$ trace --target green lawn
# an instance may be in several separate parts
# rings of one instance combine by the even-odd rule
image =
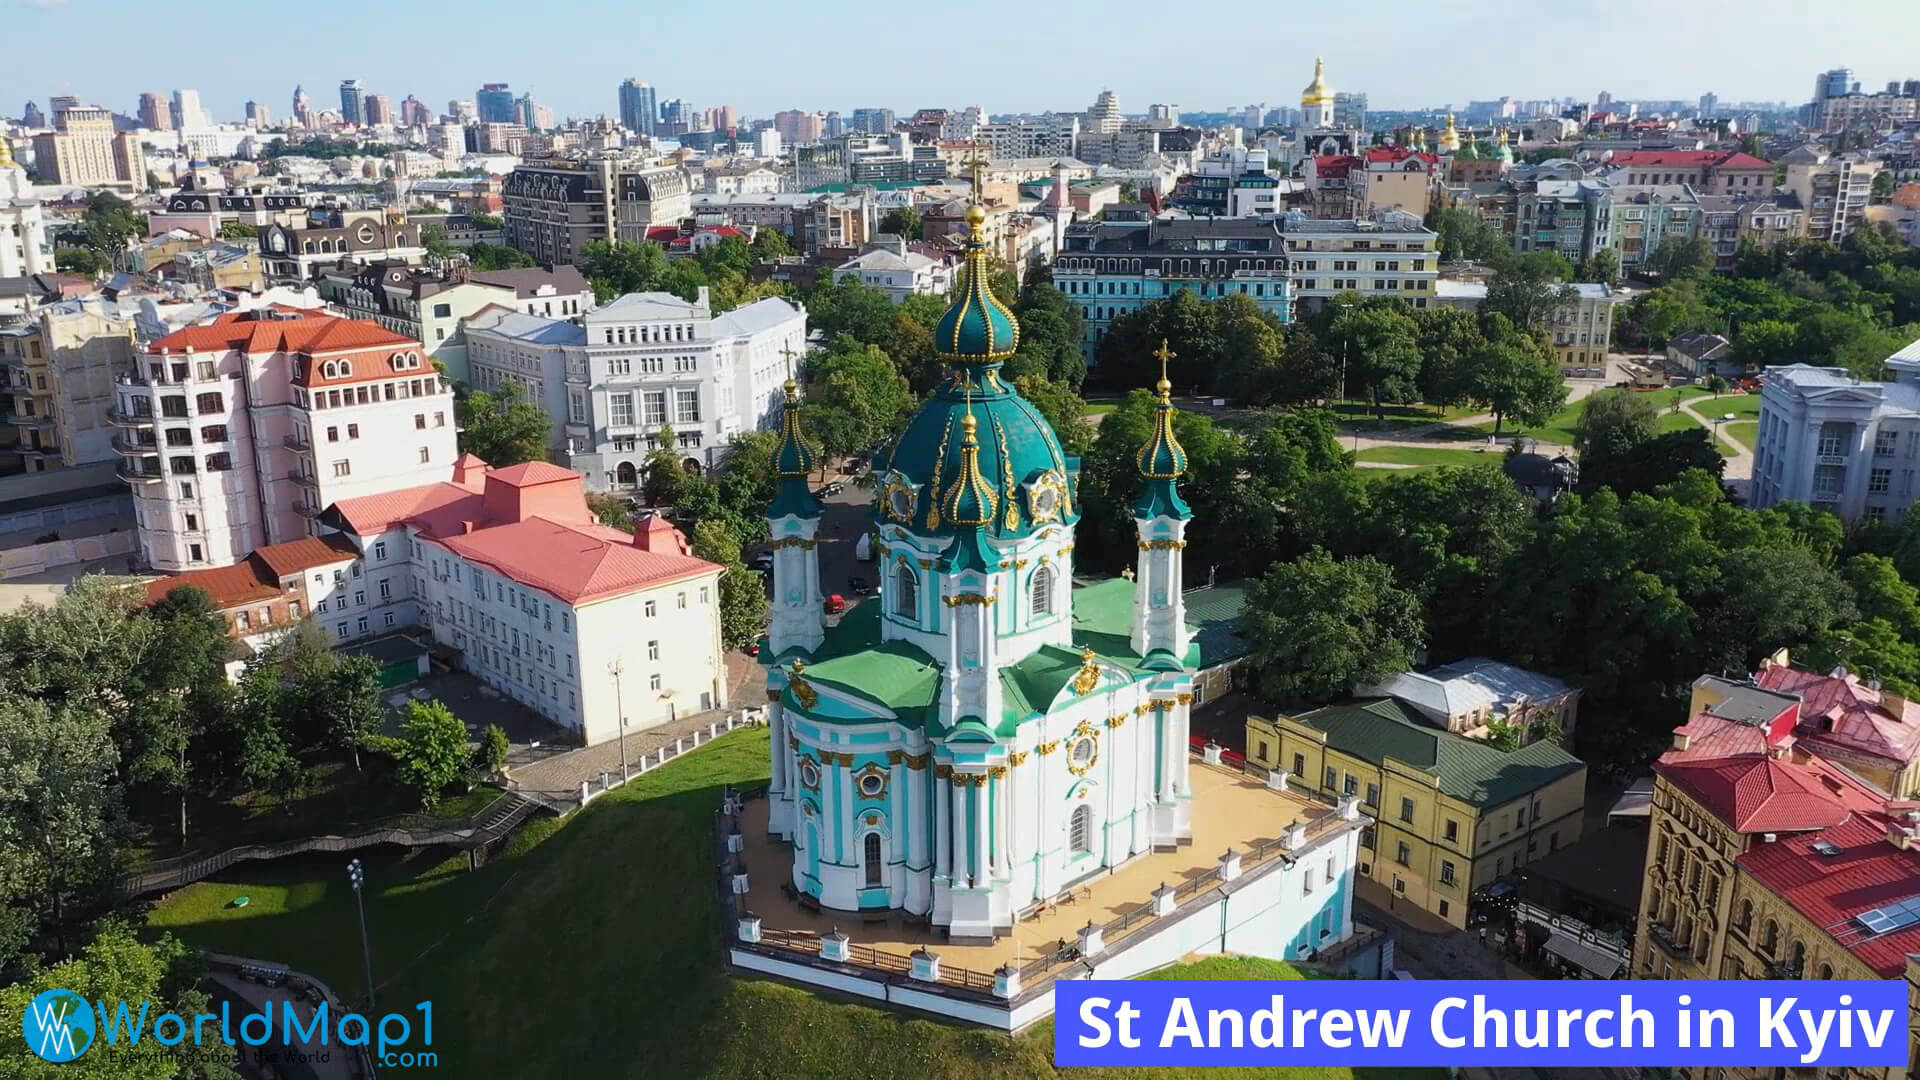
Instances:
[[[1584,408],[1585,399],[1568,403],[1543,425],[1531,428],[1520,426],[1509,420],[1501,424],[1501,438],[1523,433],[1529,438],[1545,443],[1571,445],[1574,441],[1574,429]],[[1491,420],[1465,430],[1485,435],[1493,433],[1495,425]]]
[[[1110,401],[1091,401],[1087,402],[1083,411],[1084,416],[1103,416],[1113,412],[1119,407],[1119,402]]]
[[[1737,421],[1722,425],[1722,435],[1736,440],[1749,451],[1753,450],[1757,436],[1758,424],[1754,421]]]
[[[730,976],[722,969],[709,829],[723,786],[757,784],[767,777],[767,733],[741,731],[603,797],[564,823],[540,818],[516,834],[508,852],[470,873],[463,858],[367,856],[367,915],[382,1006],[433,1000],[436,1042],[445,1075],[747,1077],[1053,1077],[1050,1023],[1016,1038],[886,1011],[770,981]],[[234,867],[230,880],[201,883],[165,898],[148,920],[199,947],[275,960],[318,975],[343,994],[357,996],[362,983],[356,924],[343,856]],[[1160,978],[1291,978],[1284,965],[1227,958],[1166,970]],[[1291,1076],[1331,1079],[1353,1075],[1345,1068],[1293,1069]],[[1083,1070],[1094,1079],[1146,1077],[1146,1069]],[[1198,1069],[1153,1072],[1202,1079],[1242,1073]],[[1361,1071],[1361,1075],[1438,1077],[1439,1071]],[[251,898],[243,910],[227,906],[241,893]]]
[[[1500,464],[1502,457],[1501,453],[1445,448],[1431,448],[1407,446],[1372,447],[1359,451],[1356,456],[1359,462],[1382,462],[1421,467],[1452,466],[1468,466],[1487,463]]]
[[[1439,422],[1473,414],[1474,410],[1462,407],[1445,407],[1421,403],[1400,405],[1388,404],[1381,407],[1380,412],[1384,413],[1384,420],[1375,415],[1375,409],[1370,401],[1341,400],[1330,403],[1328,409],[1339,423],[1368,431],[1386,431],[1429,426]]]

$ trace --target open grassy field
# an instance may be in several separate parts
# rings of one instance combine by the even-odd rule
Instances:
[[[747,729],[634,781],[567,820],[538,819],[516,834],[508,851],[474,872],[462,858],[370,856],[366,908],[381,1006],[434,1002],[435,1041],[444,1075],[516,1077],[1053,1078],[1050,1023],[1015,1038],[882,1010],[766,980],[733,977],[722,968],[718,906],[712,901],[710,817],[725,785],[753,785],[768,777],[766,731]],[[150,914],[149,926],[171,930],[192,945],[288,963],[356,999],[363,984],[356,920],[343,856],[237,866],[226,881],[204,882],[166,897]],[[1285,964],[1217,957],[1163,972],[1161,978],[1298,978]],[[1278,1073],[1321,1080],[1348,1077],[1439,1077],[1439,1071],[1312,1068]],[[1097,1080],[1146,1077],[1146,1069],[1077,1070]],[[1241,1073],[1195,1069],[1194,1080]],[[245,909],[229,906],[238,894],[251,897]]]
[[[1497,451],[1492,452],[1438,447],[1432,448],[1409,446],[1385,446],[1363,449],[1357,453],[1356,460],[1360,462],[1383,462],[1417,467],[1466,466],[1489,463],[1500,465],[1503,456]]]
[[[1753,449],[1757,438],[1758,424],[1753,421],[1739,421],[1728,423],[1722,426],[1722,437],[1736,440],[1749,451]]]

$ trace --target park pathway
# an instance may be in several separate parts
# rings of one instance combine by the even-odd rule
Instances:
[[[1713,433],[1718,437],[1728,461],[1722,478],[1729,480],[1746,480],[1750,478],[1754,461],[1754,454],[1740,441],[1721,431],[1713,421],[1714,416],[1728,415],[1717,411],[1705,415],[1697,409],[1697,405],[1725,399],[1743,398],[1751,395],[1720,395],[1686,400],[1681,403],[1681,410],[1700,423],[1702,427]],[[1742,417],[1735,422],[1746,419]]]

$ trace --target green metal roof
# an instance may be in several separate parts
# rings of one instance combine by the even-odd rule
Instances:
[[[1544,740],[1511,752],[1434,727],[1409,705],[1391,697],[1335,704],[1291,717],[1326,734],[1328,747],[1378,765],[1389,757],[1437,777],[1441,792],[1473,805],[1487,807],[1502,805],[1586,766],[1556,743]]]
[[[933,719],[929,708],[935,703],[943,672],[926,653],[905,641],[893,640],[877,646],[806,666],[801,677],[818,686],[829,686],[887,707],[909,723],[923,723]]]
[[[1051,428],[1031,403],[996,379],[953,380],[928,399],[887,453],[882,467],[900,478],[913,492],[911,517],[902,523],[891,517],[885,492],[875,508],[878,525],[902,524],[921,536],[954,536],[950,501],[976,473],[993,497],[995,513],[986,528],[991,536],[1009,538],[1029,535],[1035,528],[1031,491],[1025,486],[1049,471],[1070,483],[1072,468]],[[963,445],[965,416],[975,417],[978,443],[974,470],[969,470]],[[1069,526],[1078,521],[1077,492],[1071,490],[1054,512]],[[969,502],[968,511],[980,509]]]
[[[1194,635],[1183,665],[1198,671],[1247,655],[1251,646],[1239,635],[1246,604],[1246,589],[1237,583],[1186,592],[1187,621]],[[1143,659],[1131,647],[1130,635],[1134,584],[1123,578],[1114,578],[1075,588],[1073,594],[1074,640],[1121,664],[1139,664]]]

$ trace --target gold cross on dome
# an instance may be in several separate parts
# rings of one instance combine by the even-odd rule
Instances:
[[[1166,379],[1168,361],[1178,355],[1169,348],[1167,339],[1163,338],[1160,347],[1151,354],[1161,361],[1161,378]]]
[[[784,345],[780,351],[786,362],[787,375],[790,380],[793,377],[795,369],[794,364],[794,357],[797,355],[790,345]]]

